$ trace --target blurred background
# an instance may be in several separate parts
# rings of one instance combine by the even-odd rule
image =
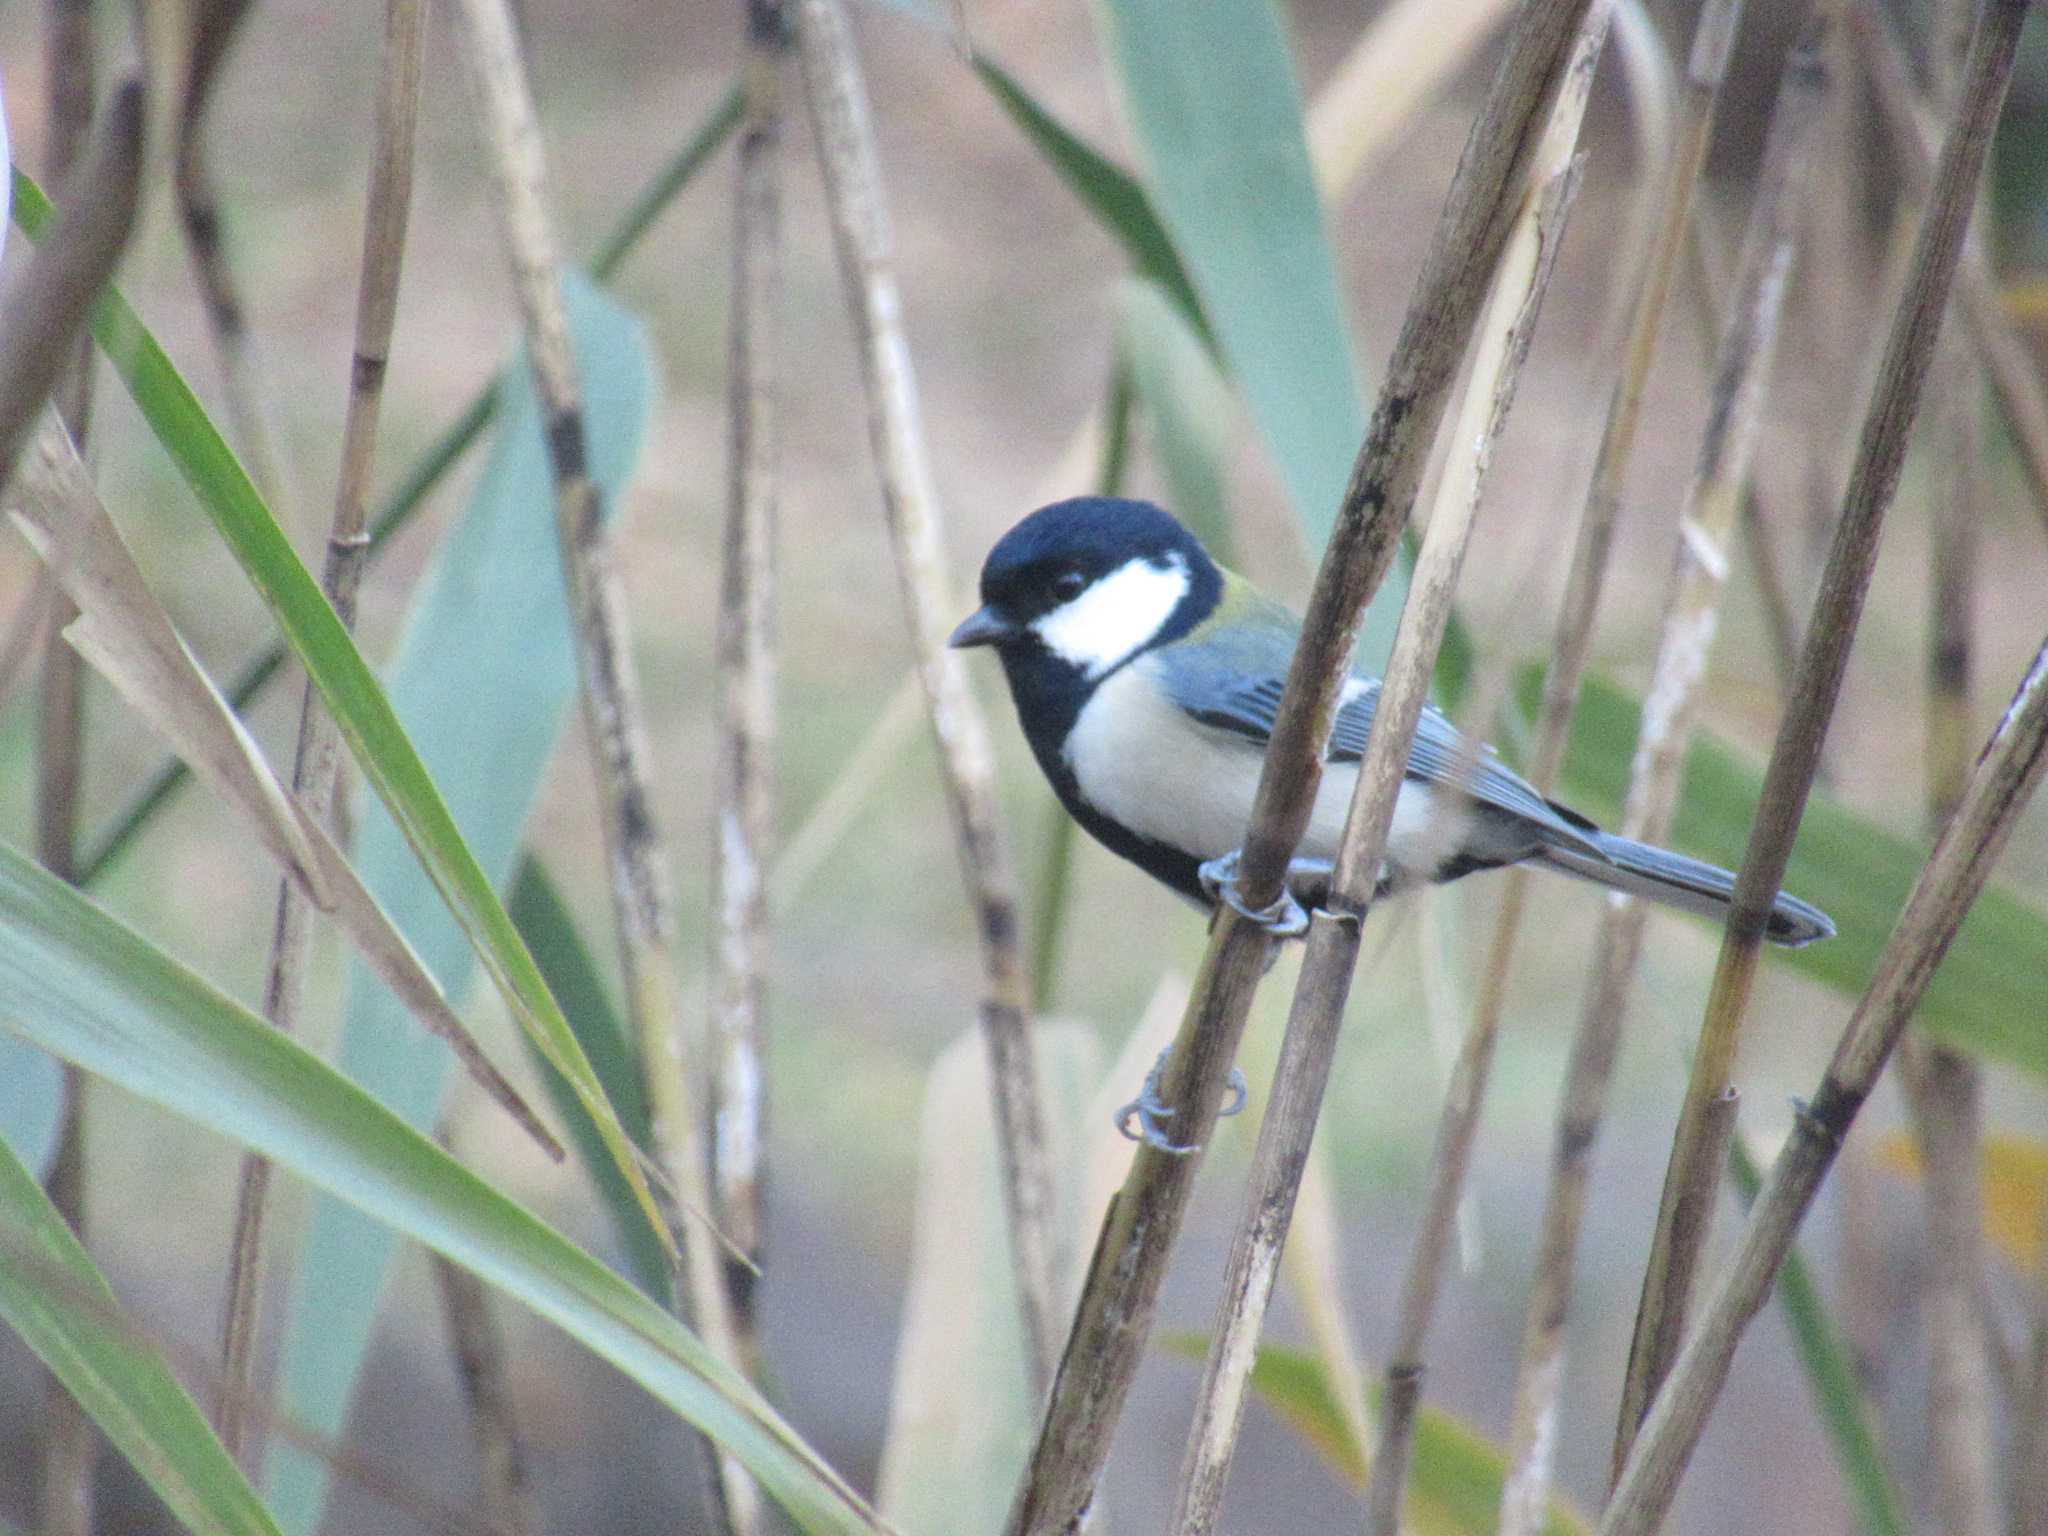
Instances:
[[[919,727],[827,861],[777,921],[772,994],[771,1230],[762,1296],[770,1396],[861,1487],[876,1475],[910,1258],[922,1095],[937,1053],[972,1026],[976,963],[929,741]],[[987,545],[1041,499],[1074,428],[1104,396],[1125,262],[929,19],[873,2],[855,7],[899,241],[901,279],[962,611]],[[311,551],[328,517],[348,363],[380,8],[266,0],[243,31],[212,108],[217,170],[286,475],[278,513]],[[621,531],[689,970],[699,976],[708,882],[711,648],[725,483],[724,390],[732,169],[726,158],[701,175],[624,267],[613,290],[648,326],[662,391]],[[799,826],[898,687],[910,660],[807,123],[789,123],[780,826]],[[1459,595],[1483,664],[1544,655],[1613,367],[1614,258],[1643,172],[1611,57],[1593,97],[1589,166]],[[1422,1190],[1445,1075],[1496,896],[1482,877],[1436,901],[1376,911],[1324,1118],[1350,1321],[1376,1375]],[[1527,942],[1431,1358],[1430,1398],[1494,1439],[1503,1437],[1557,1093],[1600,903],[1588,889],[1549,883]],[[736,76],[742,35],[736,6],[527,0],[523,10],[562,244],[581,255]],[[1560,1487],[1583,1507],[1598,1501],[1647,1234],[1717,936],[1700,922],[1656,915],[1600,1156],[1568,1354]],[[436,13],[380,462],[388,481],[505,360],[518,327],[452,20]],[[235,1148],[100,1087],[90,1128],[92,1246],[127,1304],[165,1336],[210,1345],[233,1198]],[[1838,258],[1801,268],[1777,372],[1758,478],[1802,517],[1813,481],[1836,476],[1858,416],[1869,344],[1890,315],[1874,277],[1896,173],[1854,103],[1837,129],[1861,163],[1818,170],[1812,200],[1847,199]],[[696,1468],[680,1428],[560,1334],[503,1307],[547,1528],[626,1532],[670,1522]],[[1802,1238],[1863,1359],[1894,1465],[1924,1502],[1923,1216],[1916,1186],[1871,1153],[1902,1112],[1883,1091]],[[1846,1532],[1855,1520],[1775,1309],[1757,1321],[1668,1528]],[[1832,793],[1901,834],[1920,829],[1928,534],[1924,490],[1910,470],[1829,745]],[[99,899],[239,998],[260,997],[275,877],[214,803],[190,793],[98,890]],[[1383,364],[1497,41],[1415,114],[1328,217],[1362,378]],[[102,389],[94,441],[107,496],[178,624],[217,677],[272,638],[270,621],[118,388]],[[402,1253],[351,1423],[350,1450],[404,1487],[460,1504],[473,1496],[474,1455],[425,1261]],[[1653,379],[1594,665],[1638,692],[1646,682],[1670,559],[1670,526],[1705,416],[1706,352],[1681,296]],[[1139,873],[1082,843],[1050,1014],[1084,1025],[1112,1061],[1165,970],[1192,973],[1204,925]],[[2048,546],[2000,435],[1985,469],[1978,617],[1980,738],[2041,638]],[[963,0],[970,36],[1099,147],[1133,163],[1088,8],[1076,0]],[[1768,1149],[1817,1077],[1851,1000],[1771,967],[1743,1056],[1744,1125]],[[1348,1527],[1353,1498],[1307,1446],[1254,1406],[1231,1488],[1229,1528],[1254,1532]],[[2022,319],[2043,234],[2048,45],[2034,28],[1999,149],[1995,245]],[[1701,202],[1732,246],[1794,8],[1756,5],[1745,23]],[[1737,571],[1708,687],[1707,725],[1761,764],[1779,707],[1776,661],[1753,584]],[[219,377],[182,243],[158,194],[122,273],[126,293],[209,403]],[[1248,418],[1229,417],[1228,503],[1247,574],[1298,602],[1313,564]],[[1143,1372],[1107,1484],[1111,1510],[1164,1507],[1198,1365],[1158,1351]],[[1208,1329],[1253,1131],[1223,1127],[1164,1299],[1164,1328]],[[572,722],[541,798],[532,834],[593,936],[608,912],[586,754]],[[458,1147],[575,1238],[614,1252],[604,1212],[575,1174],[547,1166],[461,1090],[452,1118]],[[1002,760],[1011,845],[1027,890],[1057,811],[1024,750],[993,664],[973,664]],[[471,463],[375,570],[362,602],[365,654],[387,656],[417,579],[476,471]],[[102,687],[90,689],[87,824],[118,806],[159,755],[154,738]],[[0,1338],[0,1517],[29,1517],[40,1374],[15,1340]],[[44,61],[36,6],[0,14],[0,60],[16,157],[40,169]],[[1378,6],[1297,0],[1285,8],[1301,80],[1313,94]],[[0,827],[28,842],[34,709],[19,690],[0,714]],[[2048,815],[2036,807],[2003,857],[2001,881],[2048,910]],[[420,1529],[419,1513],[344,1479],[328,1530]],[[1990,1126],[2042,1134],[2048,1103],[2038,1079],[1990,1073]],[[112,1464],[105,1530],[158,1529],[163,1516]],[[1292,960],[1266,986],[1247,1059],[1255,1083],[1273,1053]],[[297,686],[273,690],[252,723],[275,759],[289,756]],[[25,592],[32,562],[16,540],[0,545],[0,612]],[[1778,530],[1803,591],[1819,550],[1808,520]],[[341,964],[328,948],[313,1033],[331,1032]],[[1650,11],[1682,49],[1694,6],[1659,2]],[[1133,486],[1162,495],[1157,468],[1140,452]],[[1283,1297],[1271,1335],[1301,1337]],[[287,1233],[306,1202],[285,1180]]]

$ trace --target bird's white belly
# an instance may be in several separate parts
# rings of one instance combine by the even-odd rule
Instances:
[[[1207,860],[1239,848],[1249,823],[1263,761],[1262,748],[1237,734],[1199,724],[1178,708],[1140,669],[1147,665],[1143,658],[1107,678],[1084,707],[1067,741],[1066,756],[1083,796],[1104,815],[1143,836]],[[1433,871],[1455,845],[1461,830],[1437,815],[1439,796],[1429,787],[1407,779],[1398,794],[1387,846],[1387,860],[1399,876]],[[1333,860],[1358,776],[1357,763],[1328,764],[1297,857]]]

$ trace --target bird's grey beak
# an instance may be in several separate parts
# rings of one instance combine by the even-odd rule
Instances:
[[[1012,621],[990,606],[984,606],[966,618],[953,632],[947,644],[953,648],[968,648],[998,644],[1015,636],[1020,631]]]

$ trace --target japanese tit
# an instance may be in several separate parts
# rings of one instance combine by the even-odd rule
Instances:
[[[1192,901],[1209,905],[1202,867],[1235,851],[1249,826],[1262,761],[1299,632],[1297,616],[1212,559],[1197,539],[1161,508],[1136,500],[1082,497],[1030,513],[994,546],[980,574],[981,607],[952,633],[953,647],[993,646],[1001,660],[1026,740],[1064,807],[1095,839]],[[1395,808],[1379,884],[1380,894],[1524,862],[1691,912],[1720,918],[1729,906],[1734,877],[1718,867],[1614,835],[1542,796],[1487,749],[1473,753],[1444,714],[1425,708]],[[1356,672],[1345,686],[1313,815],[1296,857],[1301,871],[1326,870],[1334,859],[1381,686],[1379,680]],[[1831,919],[1804,901],[1780,894],[1767,920],[1767,938],[1798,947],[1835,933]]]

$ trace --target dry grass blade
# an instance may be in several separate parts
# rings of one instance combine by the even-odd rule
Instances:
[[[1727,1088],[1758,960],[1766,913],[1780,889],[1867,593],[1886,511],[1891,504],[1990,142],[2009,79],[2026,0],[1989,0],[1972,42],[1963,86],[1916,244],[1911,279],[1894,321],[1785,716],[1763,786],[1758,813],[1738,879],[1665,1182],[1640,1311],[1656,1322],[1662,1339],[1682,1337],[1698,1249],[1672,1240],[1682,1223],[1707,1210],[1724,1165],[1708,1153],[1706,1110]],[[1637,1327],[1638,1352],[1647,1336]]]
[[[751,1372],[759,1369],[755,1297],[763,1229],[761,1207],[767,1090],[764,1011],[769,944],[768,872],[774,821],[776,540],[781,389],[778,367],[782,285],[781,198],[784,77],[790,35],[781,0],[746,0],[745,110],[737,150],[729,383],[728,500],[716,648],[718,732],[714,770],[711,973],[713,1181],[719,1223],[748,1261],[726,1264],[737,1341]]]
[[[2048,525],[2048,395],[2026,342],[2019,336],[2000,299],[1997,281],[1981,239],[1967,241],[1957,282],[1962,311],[2026,471],[2036,512]],[[1937,150],[1935,122],[1914,84],[1911,67],[1888,18],[1871,0],[1857,0],[1849,12],[1849,28],[1905,174],[1907,191],[1924,201]]]
[[[1840,0],[1822,0],[1813,10],[1785,60],[1734,283],[1734,301],[1717,350],[1706,429],[1679,520],[1676,560],[1636,750],[1621,836],[1659,844],[1668,842],[1675,822],[1685,753],[1691,741],[1756,445],[1799,233],[1805,219],[1804,190],[1831,88],[1826,62],[1840,15]],[[1590,1065],[1611,1066],[1648,915],[1642,903],[1623,897],[1605,907],[1581,1034],[1593,1037],[1576,1057]],[[1678,1339],[1673,1322],[1646,1308],[1640,1317],[1624,1386],[1615,1468]],[[1576,1174],[1560,1163],[1560,1175],[1580,1183],[1578,1191],[1560,1189],[1570,1227],[1555,1250],[1568,1266],[1591,1141],[1574,1129],[1569,1144],[1560,1133],[1559,1148],[1576,1152]],[[1541,1284],[1531,1313],[1561,1315],[1567,1303],[1568,1268],[1547,1296]],[[1566,1088],[1596,1115],[1584,1128],[1595,1134],[1605,1081]],[[1533,1446],[1554,1405],[1528,1404],[1529,1420],[1516,1426]],[[1688,1105],[1686,1114],[1718,1114],[1726,1083],[1709,1083],[1702,1090],[1710,1100]],[[1712,1211],[1707,1204],[1668,1230],[1706,1235]],[[1525,1503],[1524,1518],[1540,1523],[1543,1503]],[[1717,1181],[1701,1190],[1709,1203]]]
[[[323,571],[323,590],[343,623],[352,626],[368,546],[366,506],[384,378],[394,322],[410,196],[424,38],[425,0],[388,0],[378,96],[341,464]],[[250,1442],[247,1409],[261,1305],[261,1264],[271,1170],[265,1159],[246,1151],[241,1162],[222,1326],[223,1374],[229,1386],[219,1399],[216,1427],[229,1451],[253,1471],[261,1463],[261,1446]],[[298,1028],[313,945],[312,910],[289,878],[278,889],[263,1012],[273,1026],[293,1033]],[[319,827],[334,828],[344,761],[339,733],[309,681],[302,691],[293,775],[293,795]],[[214,65],[194,65],[204,71],[189,96],[179,179],[180,199],[204,289],[226,275],[215,228],[204,246],[189,218],[192,208],[211,204],[189,200],[185,163],[201,167],[197,123]],[[225,354],[230,332],[216,315],[216,327]],[[211,192],[202,173],[189,184],[194,192]],[[214,59],[225,44],[224,31],[205,56]]]
[[[649,1100],[657,1159],[673,1200],[686,1212],[712,1212],[709,1157],[697,1093],[689,1080],[683,998],[673,956],[672,882],[649,787],[649,748],[621,586],[594,479],[590,476],[578,383],[547,212],[539,127],[507,0],[465,0],[463,8],[507,251],[523,316],[556,492],[557,526],[576,635],[583,708],[602,805],[602,823],[630,1022]],[[712,1352],[731,1364],[741,1364],[721,1254],[708,1232],[682,1246],[680,1276],[691,1322]],[[759,1489],[737,1460],[705,1442],[720,1518],[738,1536],[761,1529],[764,1510]]]
[[[13,518],[80,612],[65,636],[167,740],[220,797],[240,813],[257,840],[311,899],[349,934],[374,972],[403,1000],[425,1027],[448,1041],[468,1072],[552,1158],[564,1156],[561,1145],[484,1053],[403,936],[398,933],[321,825],[280,786],[259,748],[200,668],[145,583],[60,424],[50,416],[23,466],[20,505],[10,508]]]
[[[266,390],[247,320],[247,311],[226,246],[223,214],[206,152],[205,117],[221,67],[252,0],[197,0],[190,5],[191,25],[176,134],[174,186],[177,211],[221,369],[222,396],[239,454],[268,505],[280,506],[285,491]]]
[[[1762,1305],[1812,1200],[1970,906],[1983,886],[2017,819],[2048,768],[2048,643],[2044,643],[1971,776],[1969,785],[1920,876],[1811,1103],[1800,1105],[1793,1131],[1753,1209],[1740,1245],[1646,1419],[1599,1528],[1600,1536],[1640,1536],[1657,1528],[1719,1392],[1740,1336]],[[2000,70],[1981,70],[1982,54],[1974,46],[1965,97],[1999,96]],[[2015,32],[2025,4],[2014,0],[2005,18],[1995,2],[1988,12],[1993,29]],[[2009,34],[1993,52],[2010,61]]]
[[[1044,1390],[1055,1350],[1055,1249],[1050,1230],[1051,1175],[1042,1103],[1029,1038],[1027,988],[1019,942],[1015,882],[999,827],[992,755],[985,726],[957,654],[946,649],[950,595],[941,539],[939,501],[926,448],[893,267],[893,245],[865,92],[844,14],[836,0],[802,0],[797,28],[805,82],[849,306],[860,343],[868,401],[868,421],[920,676],[939,749],[962,865],[974,910],[983,970],[981,1020],[990,1055],[1003,1187],[1034,1388]]]
[[[459,1382],[468,1406],[477,1444],[485,1520],[492,1529],[514,1536],[529,1536],[540,1529],[539,1511],[530,1480],[525,1448],[518,1427],[503,1339],[485,1284],[473,1274],[436,1253],[430,1258],[453,1348]]]
[[[11,478],[17,452],[74,354],[74,341],[83,329],[90,306],[114,270],[133,228],[142,158],[144,103],[140,85],[130,80],[114,92],[87,159],[74,170],[64,186],[64,206],[49,235],[9,287],[0,314],[0,487]]]
[[[1239,873],[1238,901],[1251,913],[1275,905],[1320,784],[1321,760],[1367,602],[1391,563],[1456,371],[1524,197],[1539,137],[1566,76],[1567,59],[1590,0],[1526,0],[1479,118],[1472,130],[1432,241],[1322,563],[1267,754]],[[1086,1515],[1156,1310],[1158,1292],[1201,1158],[1143,1145],[1102,1228],[1041,1432],[1008,1524],[1013,1536],[1073,1532]],[[1160,1085],[1160,1097],[1176,1109],[1175,1130],[1197,1149],[1211,1132],[1251,999],[1272,943],[1265,929],[1228,902],[1220,907],[1200,975]]]
[[[1373,892],[1417,723],[1425,704],[1493,448],[1505,424],[1577,181],[1576,140],[1593,74],[1605,41],[1612,9],[1597,4],[1587,14],[1536,165],[1540,177],[1501,256],[1453,441],[1461,446],[1445,472],[1418,559],[1339,853],[1329,909],[1316,914],[1258,1142],[1244,1212],[1226,1271],[1223,1305],[1210,1349],[1183,1466],[1173,1530],[1197,1533],[1215,1529],[1256,1357],[1257,1343],[1290,1227],[1358,955],[1363,917]],[[1368,1530],[1397,1528],[1414,1403],[1389,1395],[1379,1429]]]

